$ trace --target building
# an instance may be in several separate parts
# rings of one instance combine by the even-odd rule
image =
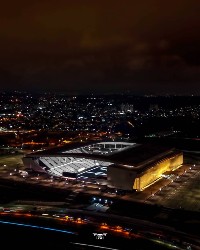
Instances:
[[[118,189],[131,190],[135,189],[141,191],[161,178],[165,172],[178,168],[183,162],[183,153],[173,148],[169,148],[154,144],[139,144],[127,142],[89,142],[85,143],[70,143],[64,146],[50,149],[29,154],[23,157],[23,161],[26,168],[30,168],[38,172],[43,172],[53,176],[91,180],[92,179],[106,179],[107,185]]]

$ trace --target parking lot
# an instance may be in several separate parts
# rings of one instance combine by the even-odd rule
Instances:
[[[172,177],[167,184],[162,187],[158,188],[157,192],[155,189],[150,195],[149,195],[145,201],[149,203],[162,205],[167,207],[176,208],[182,208],[188,210],[196,211],[200,211],[200,184],[199,186],[200,180],[200,165],[192,165],[188,167],[184,169],[184,171],[174,175]]]

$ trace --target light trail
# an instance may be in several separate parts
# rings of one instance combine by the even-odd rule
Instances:
[[[54,228],[45,227],[39,226],[28,224],[20,223],[12,222],[4,221],[0,220],[0,223],[5,224],[20,226],[34,228],[46,230],[52,231],[65,233],[70,234],[77,234],[77,233],[65,230],[62,230]]]
[[[69,242],[72,244],[84,246],[88,246],[91,247],[104,249],[111,250],[119,250],[119,249],[107,247],[100,246],[87,244],[74,242]]]
[[[152,241],[159,244],[164,245],[170,248],[174,248],[182,250],[180,249],[183,249],[178,246],[174,245],[173,244],[169,242],[165,242],[157,239],[149,239]]]

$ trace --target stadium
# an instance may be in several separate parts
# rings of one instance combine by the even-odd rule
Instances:
[[[82,179],[87,180],[105,180],[109,187],[126,190],[136,190],[141,191],[161,178],[165,172],[174,170],[182,165],[183,161],[183,153],[173,148],[169,148],[158,145],[148,144],[140,144],[128,142],[104,142],[96,142],[70,143],[63,146],[53,148],[28,154],[23,157],[24,166],[37,172],[43,172],[56,177]]]

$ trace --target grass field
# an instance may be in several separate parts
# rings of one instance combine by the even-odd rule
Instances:
[[[0,174],[3,173],[12,171],[17,167],[21,169],[23,169],[24,168],[22,160],[23,154],[24,153],[16,153],[18,154],[1,155],[0,158]]]

